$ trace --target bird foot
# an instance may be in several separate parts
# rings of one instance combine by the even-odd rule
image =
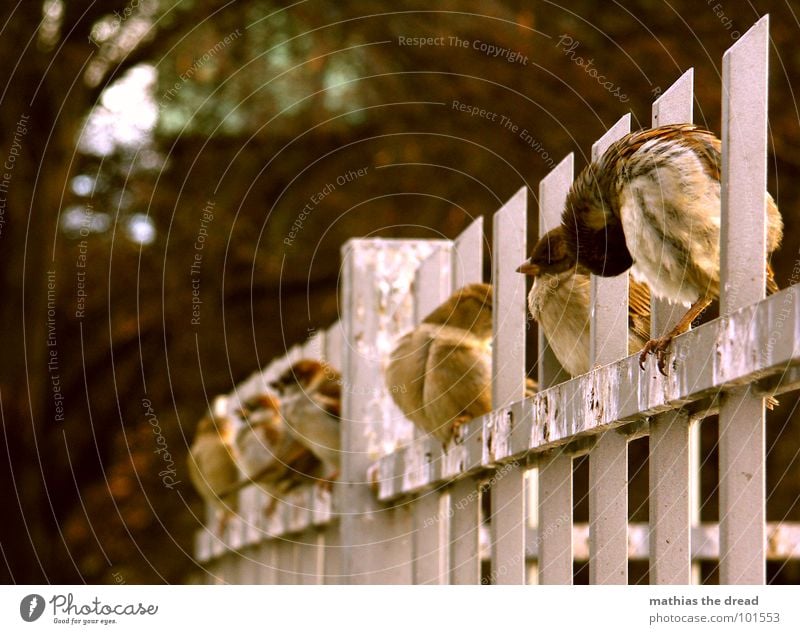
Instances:
[[[463,415],[458,417],[453,420],[452,429],[451,439],[457,439],[459,436],[459,432],[462,426],[466,423],[471,419],[469,416]],[[447,449],[446,448],[449,443],[443,443],[443,449]]]
[[[663,337],[649,340],[643,348],[639,358],[640,369],[645,370],[644,366],[647,360],[648,355],[655,354],[657,361],[657,365],[659,370],[662,375],[667,376],[666,367],[667,356],[673,337],[674,336],[668,335]]]

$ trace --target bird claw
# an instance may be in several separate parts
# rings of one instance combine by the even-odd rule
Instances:
[[[645,370],[645,365],[648,355],[655,354],[657,359],[657,367],[662,375],[667,376],[666,368],[667,356],[673,337],[669,336],[649,340],[643,348],[639,358],[640,369]]]
[[[469,416],[463,415],[458,417],[453,420],[452,427],[451,440],[457,440],[459,437],[459,433],[463,425],[464,425],[472,419]],[[443,443],[443,450],[446,450],[449,440],[448,443]]]

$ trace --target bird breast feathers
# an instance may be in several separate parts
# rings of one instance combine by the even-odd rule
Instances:
[[[529,296],[529,310],[539,324],[553,351],[566,371],[575,376],[588,372],[590,279],[588,275],[571,272],[559,275],[545,275],[537,278]]]
[[[719,258],[720,192],[719,183],[704,174],[700,158],[689,147],[676,143],[665,143],[661,153],[670,160],[662,161],[644,156],[634,157],[625,171],[627,178],[619,181],[620,215],[627,245],[634,263],[633,273],[637,278],[647,280],[655,295],[690,304],[715,281],[703,275],[704,271],[714,271]]]

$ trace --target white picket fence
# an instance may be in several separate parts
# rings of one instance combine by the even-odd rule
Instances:
[[[457,441],[444,455],[437,441],[418,435],[393,404],[381,372],[395,339],[460,286],[483,279],[484,234],[480,217],[455,240],[354,239],[343,247],[342,320],[256,374],[227,397],[231,411],[300,357],[323,358],[343,372],[342,472],[333,494],[318,486],[294,491],[268,519],[262,494],[252,486],[241,493],[241,512],[221,539],[205,529],[197,534],[196,555],[207,583],[572,583],[574,562],[588,560],[591,583],[627,583],[629,560],[649,560],[650,584],[698,583],[697,561],[719,560],[721,583],[765,583],[765,560],[800,558],[800,524],[766,522],[764,395],[800,389],[800,298],[791,287],[764,300],[764,192],[766,188],[768,23],[766,15],[725,54],[723,62],[722,282],[721,317],[676,339],[668,377],[661,376],[652,360],[643,372],[636,356],[627,357],[627,276],[592,279],[592,372],[554,385],[560,366],[539,336],[539,394],[525,399],[526,281],[515,269],[526,258],[527,188],[522,188],[493,216],[492,277],[494,288],[493,397],[496,410],[465,425]],[[699,524],[699,420],[713,413],[719,413],[719,524]],[[628,524],[628,442],[649,435],[649,524]],[[539,185],[539,233],[556,226],[573,176],[573,158],[570,154]],[[653,104],[653,126],[692,121],[693,104],[691,69]],[[573,523],[573,460],[589,453],[589,525]],[[653,335],[661,335],[675,319],[669,304],[653,301]],[[630,129],[628,114],[592,146],[593,158]],[[487,540],[480,510],[480,486],[491,485],[491,521]],[[481,574],[482,559],[490,561],[490,572]]]

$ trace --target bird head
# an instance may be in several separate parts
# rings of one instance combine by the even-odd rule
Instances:
[[[517,272],[530,276],[537,277],[543,274],[557,274],[573,269],[576,265],[575,257],[570,252],[564,239],[564,229],[560,225],[543,236],[535,245],[530,258],[517,268]]]
[[[474,335],[483,336],[490,334],[492,327],[492,315],[493,293],[491,285],[482,283],[473,283],[459,289],[454,294],[423,319],[423,323],[442,325],[471,331]]]
[[[196,431],[196,437],[217,436],[226,444],[231,443],[233,436],[233,427],[227,417],[216,417],[208,415],[199,421]]]
[[[240,412],[240,417],[252,426],[264,423],[273,423],[277,420],[280,420],[280,400],[275,396],[270,394],[262,393],[247,399],[242,405]]]
[[[306,392],[311,388],[320,383],[325,377],[327,367],[320,361],[308,359],[304,359],[295,363],[274,381],[269,385],[275,390],[284,397],[290,395],[300,392]]]

